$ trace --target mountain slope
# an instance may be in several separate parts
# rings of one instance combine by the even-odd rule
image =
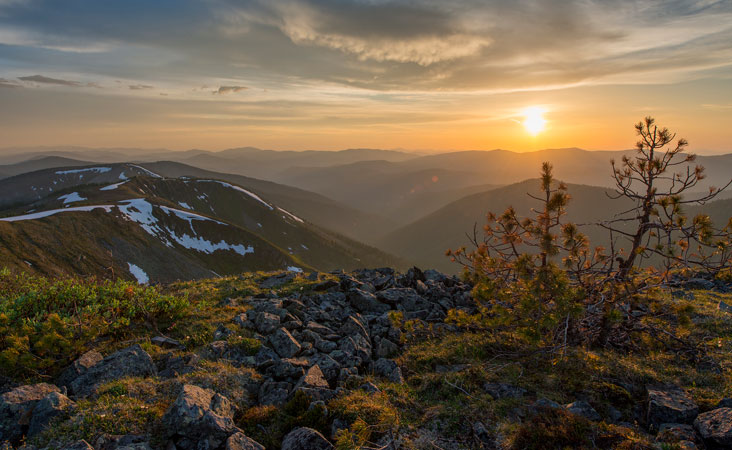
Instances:
[[[40,273],[108,276],[111,272],[133,278],[137,270],[151,281],[168,281],[238,273],[247,270],[272,270],[285,268],[331,270],[337,268],[373,267],[394,264],[403,265],[399,260],[384,253],[308,223],[290,212],[246,189],[223,181],[205,179],[168,179],[140,175],[110,184],[99,184],[99,177],[87,175],[92,184],[78,184],[26,204],[4,210],[0,219],[0,265],[26,268]],[[101,175],[114,176],[111,169]]]
[[[6,178],[9,177],[30,172],[51,168],[64,167],[73,167],[86,166],[92,164],[91,162],[62,157],[52,156],[48,156],[7,165],[0,166],[0,173],[4,174]]]
[[[539,186],[538,180],[528,180],[523,182],[471,195],[454,202],[425,217],[395,231],[379,241],[380,248],[387,248],[394,253],[420,265],[454,273],[459,270],[459,266],[450,262],[444,251],[470,245],[466,234],[472,235],[475,226],[480,239],[487,212],[501,213],[509,206],[514,206],[519,215],[526,216],[531,214],[531,208],[539,206],[538,202],[530,198],[527,193],[536,194]],[[627,209],[628,203],[622,200],[612,200],[605,194],[609,192],[606,188],[571,184],[568,191],[572,198],[568,206],[566,220],[580,224],[608,218],[615,214]],[[606,233],[596,227],[583,227],[582,231],[586,233],[592,242],[599,245],[606,241]]]

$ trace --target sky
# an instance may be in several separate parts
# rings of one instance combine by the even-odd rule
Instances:
[[[0,147],[72,145],[99,147],[201,148],[213,150],[246,146],[274,149],[400,148],[426,151],[504,148],[519,151],[547,148],[626,149],[635,145],[633,124],[649,114],[691,142],[691,149],[702,154],[732,151],[732,0],[394,0],[0,0]],[[526,111],[531,111],[542,126],[526,128]]]

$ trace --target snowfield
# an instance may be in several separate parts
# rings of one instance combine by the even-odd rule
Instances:
[[[29,220],[33,220],[51,216],[60,213],[68,212],[91,211],[95,209],[102,208],[107,212],[110,212],[116,205],[96,205],[90,206],[74,207],[44,211],[18,216],[0,218],[0,221],[11,222]]]
[[[74,169],[62,171],[56,171],[55,173],[58,175],[76,174],[89,172],[104,173],[111,171],[112,169],[108,167],[91,167],[93,168]]]
[[[59,195],[59,200],[62,200],[64,204],[68,204],[81,201],[87,200],[86,198],[82,197],[77,193],[79,192],[72,192],[74,193],[67,194],[60,196]]]
[[[149,283],[149,278],[145,271],[138,266],[134,264],[128,262],[128,267],[130,272],[136,279],[139,284],[145,284]]]

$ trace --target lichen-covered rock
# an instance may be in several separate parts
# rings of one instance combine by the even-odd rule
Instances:
[[[192,385],[184,385],[180,394],[162,419],[168,437],[176,443],[176,447],[185,450],[191,450],[201,448],[215,449],[222,445],[230,435],[240,431],[233,422],[234,407],[228,399],[211,390]]]
[[[260,444],[252,439],[248,437],[242,432],[237,432],[229,437],[226,442],[226,450],[265,450],[265,447]]]
[[[565,409],[573,414],[586,418],[593,421],[599,421],[602,419],[599,413],[586,401],[579,400],[572,403],[565,405]]]
[[[38,402],[34,407],[28,430],[28,437],[33,436],[43,431],[46,426],[55,418],[64,414],[75,408],[76,404],[66,396],[58,392],[51,392]]]
[[[281,449],[284,450],[330,450],[334,448],[326,438],[316,430],[305,427],[300,427],[293,430],[285,436],[282,442]]]
[[[675,386],[668,386],[660,387],[657,386],[653,387],[648,387],[648,397],[646,419],[648,426],[657,431],[662,423],[691,423],[698,414],[698,407],[685,391]]]
[[[69,388],[73,394],[80,397],[84,397],[94,393],[99,386],[104,383],[126,377],[144,377],[156,375],[157,371],[152,359],[148,353],[141,348],[139,343],[114,353],[108,356],[101,361],[91,367],[69,383]]]
[[[69,386],[71,382],[83,374],[91,368],[103,360],[103,356],[98,352],[94,350],[90,350],[83,354],[68,367],[64,370],[57,380],[57,384],[60,386]]]
[[[711,447],[732,448],[732,408],[722,407],[698,415],[694,422],[694,426],[706,444]]]
[[[390,310],[389,306],[379,301],[375,295],[369,292],[364,291],[360,289],[352,289],[348,292],[347,296],[349,303],[357,310],[362,313],[383,313]]]
[[[301,346],[288,330],[283,327],[281,327],[269,337],[269,341],[276,353],[283,358],[292,358],[301,350]]]
[[[389,360],[384,358],[379,358],[374,364],[374,373],[385,378],[394,383],[403,384],[404,381],[401,370],[397,364],[393,360]]]
[[[494,400],[505,398],[519,398],[525,396],[526,390],[522,388],[507,384],[503,383],[486,383],[482,386],[484,390],[493,397]]]
[[[0,442],[7,441],[14,443],[21,439],[23,435],[23,428],[29,425],[32,418],[33,411],[37,404],[49,394],[60,391],[57,386],[46,383],[39,383],[39,384],[20,386],[10,391],[0,395]]]

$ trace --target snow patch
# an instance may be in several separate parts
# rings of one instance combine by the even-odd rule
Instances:
[[[171,232],[171,238],[180,245],[186,248],[209,254],[217,250],[231,250],[243,256],[249,253],[254,253],[254,249],[252,245],[246,246],[239,244],[233,245],[222,240],[217,243],[214,243],[200,237],[195,237],[184,234],[182,236],[178,236]]]
[[[74,169],[62,171],[56,171],[55,173],[58,175],[74,174],[81,173],[90,172],[105,173],[111,171],[112,169],[108,167],[91,167],[93,168]]]
[[[189,205],[185,202],[178,202],[178,206],[179,205],[184,208],[189,209],[195,209]]]
[[[136,279],[139,284],[145,284],[149,283],[149,278],[145,271],[138,266],[134,264],[128,262],[128,267],[130,272]]]
[[[303,273],[303,269],[300,268],[295,266],[288,266],[286,270],[290,272],[301,273]]]
[[[72,193],[63,195],[58,198],[59,200],[63,200],[63,203],[66,204],[87,200],[87,199],[82,197],[77,193],[79,192],[74,192]]]
[[[100,188],[100,191],[105,191],[114,190],[118,188],[121,185],[127,182],[127,179],[124,179],[126,180],[117,183]]]
[[[102,208],[108,213],[115,205],[95,205],[93,206],[72,207],[68,208],[51,210],[18,216],[0,218],[0,221],[11,222],[40,219],[60,213],[67,212],[91,211],[95,209]]]
[[[244,193],[249,196],[261,203],[271,210],[275,209],[270,205],[270,204],[266,202],[257,195],[248,190],[245,189],[239,186],[233,185],[229,183],[216,180],[196,180],[199,182],[212,182],[220,184],[228,188]]]
[[[153,172],[141,166],[133,164],[128,164],[128,166],[136,168],[140,170],[153,177],[157,178],[161,178],[163,177],[158,174]]]
[[[301,223],[304,223],[304,221],[300,218],[282,208],[278,207],[277,208],[277,209],[284,213],[294,220],[295,220]]]

